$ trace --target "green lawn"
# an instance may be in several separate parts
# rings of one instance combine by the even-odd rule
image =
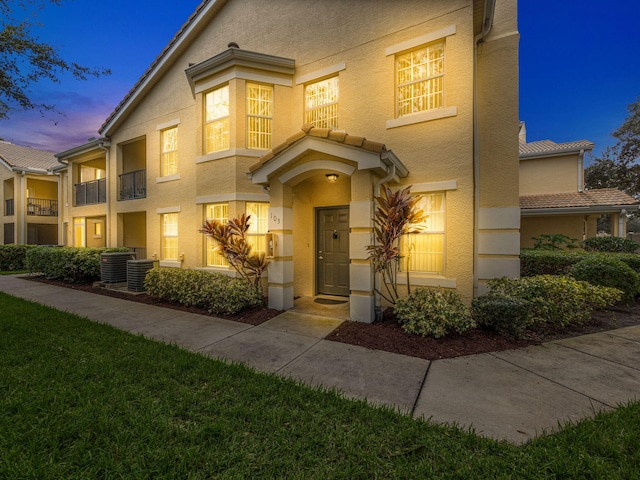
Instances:
[[[231,365],[153,341],[0,293],[0,479],[190,478],[408,478],[595,478],[640,478],[640,403],[633,403],[522,446],[493,441],[457,429],[414,420],[388,409],[374,408],[363,402],[349,401],[330,391],[308,388],[286,379],[256,372],[239,365]]]

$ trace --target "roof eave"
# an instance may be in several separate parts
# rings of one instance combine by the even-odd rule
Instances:
[[[559,215],[587,213],[591,214],[596,213],[604,214],[609,213],[617,213],[624,209],[627,210],[636,210],[640,208],[640,205],[636,204],[629,204],[627,205],[604,205],[577,207],[560,207],[538,208],[527,209],[521,207],[521,216]]]
[[[541,158],[562,156],[566,155],[575,154],[580,154],[581,152],[592,151],[595,145],[587,146],[582,148],[560,149],[550,151],[526,153],[519,154],[519,160],[525,160],[531,158]]]

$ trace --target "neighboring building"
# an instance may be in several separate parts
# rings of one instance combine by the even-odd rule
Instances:
[[[525,125],[521,123],[520,142],[520,186],[521,226],[521,246],[526,249],[534,246],[533,238],[545,234],[563,234],[580,241],[597,235],[597,219],[603,215],[610,215],[611,235],[626,237],[626,213],[630,210],[638,209],[638,200],[615,188],[585,190],[584,185],[584,156],[594,148],[594,144],[585,140],[557,144],[549,140],[526,143]]]
[[[375,310],[374,278],[365,247],[372,243],[374,196],[383,184],[396,188],[412,185],[429,216],[423,233],[403,239],[411,257],[402,264],[401,282],[408,269],[412,284],[456,288],[468,301],[482,290],[487,278],[519,275],[518,134],[518,42],[516,0],[422,0],[323,2],[307,0],[210,0],[204,1],[100,128],[101,139],[56,155],[69,166],[65,179],[64,238],[68,245],[126,246],[139,250],[138,257],[158,258],[161,265],[232,273],[199,230],[204,220],[233,218],[245,212],[251,215],[254,248],[272,257],[268,273],[269,306],[280,309],[293,307],[294,296],[329,294],[348,296],[352,320],[372,321]]]
[[[58,176],[52,169],[59,169],[60,165],[52,153],[27,147],[20,146],[4,141],[0,141],[0,179],[2,183],[2,207],[0,219],[2,226],[0,233],[1,244],[58,244],[58,207],[59,203],[58,190]]]

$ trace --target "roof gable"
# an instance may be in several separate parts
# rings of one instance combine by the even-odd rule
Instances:
[[[0,160],[8,169],[18,171],[41,171],[45,173],[49,170],[60,165],[53,153],[17,145],[4,141],[0,141]]]

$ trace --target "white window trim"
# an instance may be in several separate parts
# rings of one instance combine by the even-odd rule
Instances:
[[[241,156],[259,158],[270,150],[264,149],[253,149],[235,148],[223,150],[203,155],[196,157],[195,162],[196,164],[219,160],[227,158],[234,156]]]
[[[178,173],[176,174],[169,175],[162,177],[157,177],[156,179],[156,183],[163,183],[178,180],[180,180],[180,174]]]
[[[196,197],[196,204],[201,204],[222,203],[238,201],[265,203],[269,203],[271,197],[267,194],[249,193],[229,193],[225,194],[220,194]]]
[[[333,76],[339,72],[346,69],[346,62],[342,62],[313,72],[306,74],[302,75],[296,78],[295,83],[297,85],[308,83],[312,83],[321,79],[324,77],[328,77]]]
[[[165,207],[157,208],[156,211],[157,214],[165,214],[176,213],[180,213],[182,207],[178,206],[172,206],[170,207]]]
[[[156,130],[159,131],[165,130],[180,125],[181,122],[180,119],[175,119],[167,122],[165,122],[156,126]]]
[[[230,72],[215,76],[205,81],[199,82],[195,87],[195,93],[203,93],[219,87],[226,83],[228,83],[235,79],[241,79],[247,81],[281,86],[292,87],[293,83],[291,79],[270,75],[261,74],[243,71],[234,67]]]
[[[453,24],[433,32],[390,46],[385,49],[385,55],[389,56],[415,49],[423,45],[434,42],[455,34],[457,29],[456,25]],[[454,106],[420,112],[392,119],[386,122],[386,128],[390,129],[413,124],[426,122],[445,118],[452,117],[457,115],[457,107]],[[394,67],[394,75],[396,75],[395,66]],[[396,101],[394,99],[394,106]]]

